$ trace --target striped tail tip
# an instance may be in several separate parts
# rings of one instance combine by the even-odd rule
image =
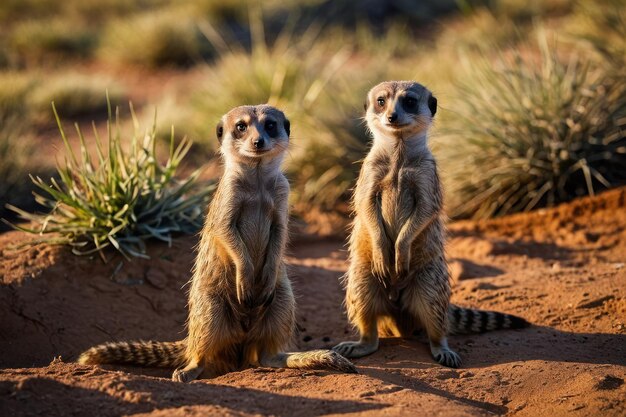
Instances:
[[[358,373],[356,367],[347,359],[335,351],[325,350],[315,350],[306,352],[290,353],[288,354],[285,365],[289,368],[302,369],[315,369],[336,371],[344,373]]]
[[[532,326],[527,320],[517,316],[499,312],[469,309],[451,305],[449,311],[450,332],[454,334],[462,334],[481,333],[489,331],[507,329],[519,329]]]
[[[346,358],[334,351],[328,351],[329,357],[329,362],[328,360],[329,368],[340,372],[358,374],[358,371],[354,364]]]
[[[507,314],[511,323],[509,328],[512,329],[518,329],[527,328],[533,325],[532,324],[532,323],[521,317],[513,315]]]
[[[102,359],[98,353],[98,350],[93,347],[82,353],[77,360],[77,363],[84,365],[93,365],[103,363]]]
[[[138,365],[152,367],[176,367],[181,365],[184,361],[185,342],[132,341],[134,342],[125,342],[107,343],[92,347],[87,350],[80,355],[77,362],[84,365],[109,364]]]

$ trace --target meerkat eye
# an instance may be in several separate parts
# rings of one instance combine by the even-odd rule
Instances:
[[[267,121],[265,124],[265,130],[272,136],[273,136],[276,130],[276,122],[272,121]]]
[[[380,96],[377,100],[378,105],[381,107],[385,105],[385,99],[381,97]]]
[[[236,127],[239,132],[245,132],[247,129],[246,123],[240,122],[236,124]]]
[[[410,110],[414,110],[417,106],[417,101],[415,98],[411,97],[406,97],[403,102],[405,109]]]

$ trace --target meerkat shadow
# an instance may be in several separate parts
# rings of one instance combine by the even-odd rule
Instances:
[[[364,372],[364,373],[370,376],[397,387],[396,389],[409,389],[421,394],[428,394],[444,398],[447,400],[482,410],[492,415],[504,415],[508,411],[507,407],[499,404],[495,404],[485,401],[480,401],[454,394],[450,392],[433,386],[419,378],[407,375],[400,376],[388,373],[383,370],[371,368]]]
[[[123,381],[124,396],[118,396],[92,388],[87,388],[71,385],[45,377],[33,377],[20,381],[0,381],[0,388],[7,392],[23,389],[34,394],[30,395],[27,404],[20,395],[6,396],[3,401],[4,415],[37,415],[62,416],[74,413],[87,414],[89,409],[97,415],[133,415],[143,413],[148,413],[162,409],[175,413],[184,407],[199,407],[200,414],[212,415],[217,414],[242,414],[289,416],[296,410],[299,416],[311,416],[373,411],[387,407],[390,404],[380,403],[376,404],[345,400],[318,399],[294,395],[285,395],[251,388],[230,386],[214,383],[200,382],[185,384],[151,378],[139,378]],[[150,398],[150,401],[136,401],[136,398]]]
[[[578,333],[563,331],[550,327],[534,325],[524,329],[495,331],[481,334],[461,335],[451,335],[449,339],[450,347],[458,352],[462,359],[461,369],[479,368],[500,364],[540,360],[544,361],[604,365],[615,365],[626,366],[626,334],[590,333]],[[402,368],[423,369],[441,366],[432,361],[425,335],[421,334],[415,338],[408,339],[396,338],[382,338],[378,352],[355,362],[357,366],[374,366],[388,368]]]

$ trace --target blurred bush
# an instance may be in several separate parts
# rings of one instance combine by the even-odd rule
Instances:
[[[124,88],[118,83],[108,77],[94,75],[90,76],[83,74],[69,72],[49,75],[45,78],[41,73],[35,72],[0,72],[0,117],[15,116],[14,124],[18,122],[25,131],[32,132],[53,122],[54,118],[51,108],[51,104],[54,100],[58,107],[62,106],[63,116],[68,117],[79,117],[89,115],[97,117],[106,115],[107,101],[102,92],[108,91],[110,99],[113,103],[118,104],[125,100]]]
[[[51,20],[27,20],[17,24],[12,30],[8,42],[8,50],[11,51],[10,58],[14,65],[21,66],[33,66],[47,63],[51,60],[65,59],[69,57],[86,58],[90,56],[96,44],[96,35],[94,31],[80,24],[73,24],[63,19],[53,19]]]
[[[612,65],[622,74],[626,74],[626,0],[578,0],[573,25],[573,32],[588,42],[605,58],[606,62]]]
[[[173,79],[159,105],[160,119],[196,141],[195,164],[212,157],[217,144],[213,131],[220,116],[233,106],[266,102],[283,108],[292,120],[292,143],[286,165],[292,184],[292,200],[297,213],[344,210],[370,139],[362,119],[362,100],[370,87],[385,79],[414,79],[428,86],[439,97],[440,110],[435,121],[432,142],[440,162],[454,216],[490,216],[548,205],[621,182],[622,142],[623,113],[626,46],[626,0],[469,0],[419,1],[271,0],[261,3],[254,0],[101,0],[22,0],[6,0],[0,4],[0,19],[7,24],[0,28],[0,68],[28,68],[28,73],[0,72],[0,112],[20,115],[16,123],[36,132],[50,117],[50,103],[53,99],[65,117],[92,116],[107,109],[101,94],[107,88],[114,103],[124,99],[124,88],[99,73],[124,74],[126,66],[137,65]],[[92,59],[98,75],[87,77],[73,72],[55,71],[52,76],[32,70],[32,66],[63,67],[68,58]],[[557,49],[527,43],[535,33],[540,21],[562,41]],[[157,72],[164,67],[187,67],[195,64],[195,71]],[[169,138],[170,130],[157,134]]]
[[[188,66],[212,54],[211,46],[198,29],[194,17],[176,10],[165,9],[147,13],[143,13],[134,17],[115,20],[108,25],[101,40],[98,55],[104,60],[119,64],[132,64],[155,68],[163,66]]]
[[[217,147],[214,129],[221,116],[232,107],[247,104],[269,103],[283,109],[292,122],[291,150],[287,169],[294,184],[292,199],[298,203],[310,203],[330,209],[335,207],[338,199],[346,194],[357,168],[352,162],[361,158],[365,133],[361,128],[358,113],[354,112],[354,98],[344,86],[340,87],[334,75],[352,55],[350,49],[319,41],[319,27],[312,26],[295,40],[292,31],[284,31],[271,46],[266,43],[260,15],[250,21],[253,35],[252,50],[248,51],[243,45],[219,41],[215,44],[227,45],[216,62],[206,67],[204,81],[190,95],[174,99],[168,98],[165,106],[159,106],[168,123],[174,123],[181,130],[204,146],[204,153],[210,155]],[[356,100],[360,109],[362,100],[360,91]],[[351,87],[359,88],[356,83]]]
[[[53,17],[63,17],[67,19],[82,19],[96,22],[108,17],[121,15],[157,7],[172,0],[66,0],[62,1],[52,0],[3,0],[0,4],[0,20],[10,23],[25,17],[32,19],[43,19]]]
[[[55,121],[51,108],[52,101],[60,111],[62,117],[100,116],[106,116],[107,106],[107,98],[102,94],[107,90],[109,99],[114,105],[119,105],[125,98],[122,86],[110,78],[94,75],[89,76],[84,74],[72,73],[67,73],[49,78],[47,82],[38,84],[31,92],[27,100],[28,110],[32,115],[34,121],[38,123],[49,123]]]
[[[495,62],[486,58],[472,60],[470,74],[458,85],[459,95],[452,105],[456,116],[448,118],[442,129],[446,137],[439,151],[447,181],[451,216],[463,217],[487,217],[552,205],[623,183],[626,177],[626,83],[623,78],[613,77],[605,68],[574,53],[563,62],[544,36],[539,39],[539,46],[519,54],[503,53]]]
[[[38,83],[38,77],[32,74],[21,72],[10,71],[6,72],[0,72],[0,120],[5,120],[22,118],[23,121],[22,126],[26,125],[30,122],[28,104],[28,98],[33,89]],[[15,123],[16,121],[10,122]]]
[[[251,53],[241,49],[223,55],[213,66],[205,67],[206,75],[203,84],[199,85],[189,98],[182,98],[188,105],[188,113],[183,120],[178,119],[176,124],[199,140],[215,146],[214,128],[222,114],[232,107],[245,104],[269,103],[283,108],[294,117],[303,112],[303,106],[308,106],[316,98],[319,88],[323,88],[325,82],[327,50],[322,46],[315,48],[310,43],[306,48],[303,41],[296,47],[290,45],[288,40],[280,40],[272,48],[257,45]]]
[[[32,159],[35,151],[33,138],[26,132],[17,115],[0,115],[0,218],[11,217],[11,212],[6,208],[6,204],[18,205],[34,209],[34,200],[30,192],[35,188],[27,181],[29,173],[35,170],[41,173],[41,167],[36,167]],[[0,230],[4,229],[1,224]]]

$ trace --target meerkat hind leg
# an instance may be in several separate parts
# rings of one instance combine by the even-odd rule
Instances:
[[[461,364],[461,359],[459,355],[448,347],[447,340],[444,336],[439,341],[435,342],[431,340],[430,345],[431,354],[436,361],[442,365],[453,368],[458,368]]]
[[[441,365],[453,368],[458,368],[461,364],[461,357],[449,347],[445,333],[445,319],[440,319],[441,315],[437,315],[434,308],[428,308],[427,306],[426,311],[421,312],[420,316],[424,317],[428,317],[429,322],[423,321],[428,336],[432,357]]]
[[[204,370],[205,369],[194,362],[190,362],[185,368],[179,368],[174,371],[172,377],[172,381],[187,383],[192,381],[196,379],[201,375]]]
[[[446,335],[447,331],[447,317],[448,303],[447,299],[438,298],[446,292],[443,288],[438,291],[430,291],[426,288],[422,288],[421,284],[430,280],[426,279],[422,281],[416,280],[417,285],[413,286],[409,291],[405,291],[403,303],[407,311],[414,315],[415,319],[421,324],[426,331],[429,340],[431,353],[434,359],[442,365],[449,367],[456,368],[461,365],[461,357],[448,346]],[[440,269],[435,265],[430,268],[425,268],[422,272],[423,277],[431,276],[430,282],[438,282],[431,277],[437,277],[441,274]]]

